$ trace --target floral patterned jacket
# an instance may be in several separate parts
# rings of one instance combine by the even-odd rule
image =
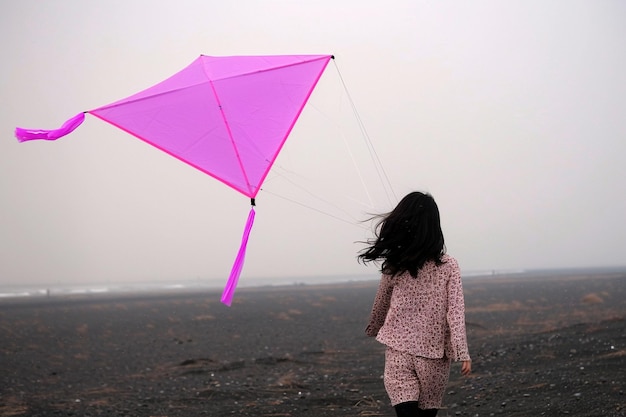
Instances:
[[[434,261],[429,261],[419,271],[416,279],[407,272],[397,276],[382,275],[379,287],[374,302],[366,334],[394,349],[427,358],[438,358],[447,357],[455,361],[470,360],[465,327],[465,308],[460,269],[456,260],[448,255],[443,255],[443,265],[437,266]]]

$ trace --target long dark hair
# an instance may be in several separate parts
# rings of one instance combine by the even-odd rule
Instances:
[[[438,265],[443,264],[442,257],[445,253],[444,238],[440,223],[440,214],[436,203],[431,195],[419,192],[412,192],[405,196],[390,213],[376,216],[369,220],[379,219],[375,229],[375,239],[368,241],[368,247],[362,250],[358,257],[359,262],[364,263],[382,261],[381,272],[390,275],[398,275],[408,271],[415,279],[420,268],[428,261],[434,261]]]

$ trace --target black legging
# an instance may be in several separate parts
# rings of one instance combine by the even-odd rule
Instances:
[[[419,409],[417,401],[410,401],[398,404],[394,407],[397,417],[436,417],[438,409]]]

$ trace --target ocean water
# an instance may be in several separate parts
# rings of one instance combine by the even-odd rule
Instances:
[[[0,286],[0,301],[4,299],[69,296],[78,295],[127,294],[159,292],[186,292],[195,290],[202,291],[223,289],[227,281],[227,277],[223,279],[205,279],[185,280],[166,282],[105,283],[67,284],[45,284]],[[263,278],[256,277],[252,278],[240,277],[237,288],[275,286],[330,284],[373,280],[378,279],[378,275],[340,275],[336,276]]]
[[[154,293],[180,293],[198,291],[221,291],[225,286],[227,279],[198,279],[189,280],[180,280],[168,282],[107,283],[93,284],[95,283],[76,284],[0,285],[0,301],[24,298],[44,298],[48,297],[77,296]],[[241,276],[237,288],[269,287],[273,286],[341,284],[350,282],[377,281],[380,275],[373,270],[367,274],[349,275],[294,277],[268,277],[262,278]],[[626,266],[622,267],[567,268],[559,269],[525,269],[462,271],[463,280],[470,280],[478,278],[520,277],[537,278],[556,277],[565,275],[626,273]]]
[[[127,294],[159,292],[179,292],[217,290],[224,289],[227,279],[201,279],[164,282],[110,283],[60,284],[45,284],[0,286],[0,302],[4,299],[53,297],[79,295]],[[370,274],[326,276],[292,277],[272,277],[262,278],[256,277],[252,278],[241,276],[237,288],[275,286],[304,285],[338,284],[359,281],[371,281],[379,279],[379,274],[374,272]],[[463,271],[464,278],[518,274],[527,272],[523,270],[510,270],[504,271],[491,270],[487,271]]]

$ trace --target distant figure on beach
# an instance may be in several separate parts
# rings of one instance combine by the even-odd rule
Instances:
[[[375,237],[357,257],[363,263],[380,261],[382,276],[365,333],[387,346],[385,354],[384,385],[398,417],[425,417],[436,416],[441,407],[446,386],[449,380],[451,361],[462,361],[461,373],[468,376],[471,371],[471,362],[466,337],[464,300],[460,270],[457,260],[446,254],[438,207],[431,195],[412,191],[388,214],[378,216]]]

